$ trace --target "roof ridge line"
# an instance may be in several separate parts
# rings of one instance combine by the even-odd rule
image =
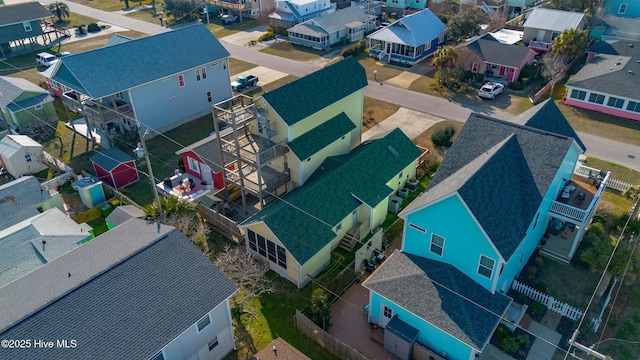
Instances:
[[[491,117],[478,113],[473,113],[470,115],[475,115],[475,116],[483,119],[484,120],[493,121],[493,122],[511,126],[517,128],[537,133],[543,135],[547,135],[556,137],[562,139],[567,139],[567,140],[571,139],[575,141],[572,137],[552,132],[546,130],[542,130],[534,127],[518,124],[512,122]],[[537,115],[537,112],[533,113]]]

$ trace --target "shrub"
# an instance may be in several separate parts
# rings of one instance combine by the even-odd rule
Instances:
[[[446,126],[437,128],[431,135],[431,140],[434,146],[449,148],[453,143],[452,139],[455,133],[455,129],[451,124]]]
[[[82,34],[87,34],[87,26],[83,24],[79,24],[81,25],[76,25],[75,28],[76,28],[75,33],[79,35]]]
[[[510,336],[510,332],[508,328],[503,324],[500,324],[496,329],[495,333],[494,331],[494,336],[499,340],[501,340],[509,336]]]
[[[91,33],[93,33],[101,31],[101,27],[96,23],[90,23],[87,27],[87,31]]]
[[[505,338],[500,342],[500,347],[504,352],[509,353],[514,353],[519,350],[519,345],[513,337],[510,336]]]
[[[364,39],[362,39],[348,47],[342,52],[342,56],[346,58],[346,57],[353,56],[357,55],[365,51],[366,47],[366,43]]]
[[[249,46],[253,46],[257,44],[258,41],[256,40],[250,40],[248,43]]]
[[[530,346],[530,339],[528,335],[526,334],[521,334],[523,335],[519,335],[516,339],[517,342],[520,346],[525,347],[525,348]]]
[[[260,42],[273,39],[274,37],[275,39],[275,33],[273,32],[267,31],[267,32],[259,37],[258,40]]]
[[[519,81],[514,81],[516,82],[512,82],[508,83],[508,88],[512,90],[522,90],[523,88],[523,86],[521,82]]]
[[[526,78],[531,79],[535,77],[537,71],[537,67],[536,67],[532,65],[526,65],[522,70],[520,74],[520,79]]]
[[[541,315],[545,313],[546,313],[547,308],[543,303],[536,301],[537,302],[532,303],[530,307],[529,307],[532,314],[535,315]]]
[[[601,238],[604,234],[604,227],[602,223],[592,223],[588,230],[587,230],[586,234],[596,236],[597,238]]]

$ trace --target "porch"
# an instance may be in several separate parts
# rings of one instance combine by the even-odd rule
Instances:
[[[547,52],[551,51],[552,45],[552,43],[550,43],[539,41],[537,41],[533,40],[529,42],[529,48],[539,52]]]
[[[181,200],[192,202],[217,189],[210,189],[200,183],[200,180],[187,173],[179,173],[176,169],[176,172],[173,176],[166,178],[161,182],[155,185],[161,193],[176,197]]]

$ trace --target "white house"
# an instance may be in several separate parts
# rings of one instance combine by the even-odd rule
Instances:
[[[285,29],[292,27],[297,24],[305,21],[335,12],[337,7],[336,4],[328,0],[275,0],[275,9],[269,16],[269,24],[274,27]]]
[[[3,357],[14,359],[92,359],[99,358],[122,359],[222,359],[235,348],[228,299],[238,290],[180,231],[172,227],[137,219],[132,219],[28,274],[0,288],[0,302],[4,305],[0,316],[0,336],[11,339],[31,339],[32,345],[28,348],[3,349]],[[54,347],[38,347],[32,342],[37,340],[54,342]]]
[[[42,145],[25,135],[8,135],[0,140],[0,165],[6,169],[9,173],[16,178],[26,174],[33,174],[48,168],[44,161],[44,153]]]

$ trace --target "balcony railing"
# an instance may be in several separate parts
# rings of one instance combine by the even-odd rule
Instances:
[[[538,50],[547,51],[551,50],[552,44],[553,43],[549,43],[538,41],[531,40],[529,44],[529,47],[535,50]]]
[[[590,168],[579,166],[574,170],[574,174],[585,176],[585,170],[588,177],[591,174],[599,174],[594,176],[594,181],[600,181],[598,188],[587,208],[583,210],[561,202],[553,201],[550,207],[549,212],[562,216],[578,224],[584,225],[588,222],[595,211],[597,205],[605,189],[607,188],[610,176],[610,172],[605,173],[597,169]]]

